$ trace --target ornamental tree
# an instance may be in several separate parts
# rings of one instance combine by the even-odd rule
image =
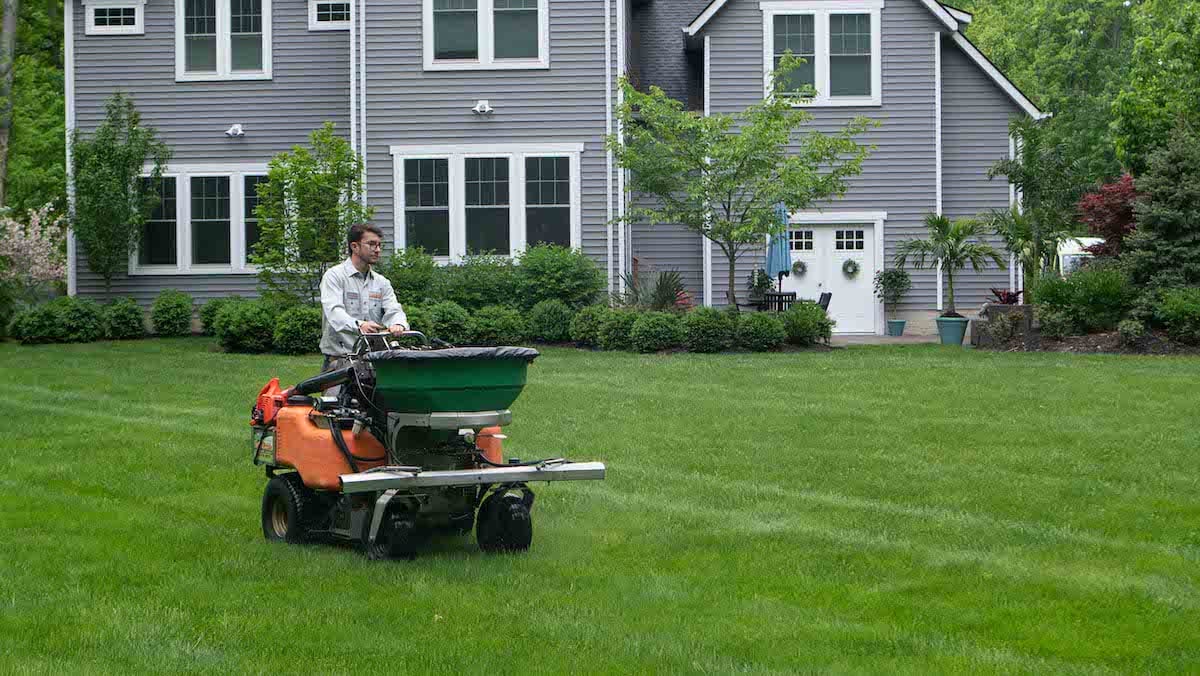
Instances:
[[[728,264],[727,302],[736,307],[736,261],[746,252],[761,249],[765,235],[782,233],[787,227],[776,215],[776,206],[782,203],[790,213],[845,193],[847,178],[858,174],[871,148],[857,144],[854,139],[876,123],[859,116],[837,132],[799,131],[814,116],[793,104],[812,95],[811,89],[801,92],[787,91],[785,76],[802,62],[788,54],[772,76],[772,95],[738,113],[703,115],[668,97],[660,88],[651,87],[648,93],[640,92],[623,79],[624,102],[618,107],[618,118],[624,129],[623,137],[608,135],[607,144],[621,167],[631,172],[626,192],[650,198],[628,209],[626,221],[683,225],[719,246]]]
[[[1135,205],[1136,230],[1126,241],[1122,259],[1135,285],[1157,288],[1180,286],[1200,286],[1200,137],[1188,125],[1180,124],[1165,145],[1149,157],[1147,171],[1137,179],[1136,186],[1143,196]]]
[[[962,317],[956,312],[954,276],[956,272],[965,269],[968,264],[976,271],[984,269],[989,259],[1002,269],[1006,267],[999,251],[981,240],[985,233],[985,226],[980,220],[963,218],[952,220],[943,215],[929,213],[924,220],[930,237],[923,240],[906,240],[898,246],[894,261],[896,268],[903,268],[911,257],[918,269],[927,267],[936,268],[940,260],[947,282],[946,310],[942,317]]]
[[[47,286],[65,279],[66,267],[64,249],[65,229],[62,216],[53,214],[53,206],[47,203],[44,207],[28,211],[28,222],[24,224],[12,217],[0,217],[0,284],[11,285],[17,292],[18,299],[28,305],[33,305]]]
[[[1088,247],[1088,251],[1097,256],[1115,257],[1121,254],[1126,236],[1130,235],[1136,227],[1134,207],[1139,195],[1131,175],[1125,173],[1119,180],[1101,186],[1098,191],[1085,194],[1079,202],[1078,207],[1081,222],[1087,226],[1089,233],[1106,240],[1102,243]]]

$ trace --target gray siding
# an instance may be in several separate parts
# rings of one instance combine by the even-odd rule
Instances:
[[[678,224],[639,224],[632,225],[632,251],[638,271],[643,274],[673,270],[679,272],[694,303],[698,305],[703,304],[703,278],[702,237]],[[642,196],[642,200],[650,199]]]
[[[105,99],[119,90],[133,97],[145,124],[155,127],[173,152],[173,163],[266,162],[275,154],[306,142],[309,132],[328,120],[336,123],[340,131],[349,134],[349,37],[347,31],[307,31],[307,0],[273,0],[272,81],[175,82],[174,0],[148,0],[145,6],[145,35],[136,36],[85,36],[83,4],[69,0],[74,6],[75,75],[77,127],[87,133],[103,119]],[[190,292],[199,303],[216,296],[233,294],[252,295],[256,287],[254,275],[157,275],[114,278],[112,294],[133,297],[147,305],[162,288],[175,288]],[[82,255],[78,265],[78,294],[92,296],[103,294],[103,280],[88,271]],[[228,139],[222,132],[235,122],[244,124],[245,137]]]
[[[507,71],[424,71],[422,51],[422,8],[420,0],[401,0],[397,2],[367,2],[367,151],[369,200],[376,208],[376,221],[391,237],[396,216],[393,201],[393,165],[388,146],[429,144],[584,143],[581,159],[581,209],[583,250],[603,266],[606,258],[605,99],[605,32],[603,0],[551,0],[550,5],[550,66],[549,70]],[[495,112],[488,116],[474,115],[470,109],[478,99],[488,99]],[[615,30],[616,2],[612,3],[614,71],[618,46]]]
[[[950,217],[973,217],[995,209],[1006,208],[1010,200],[1009,186],[1004,178],[989,179],[986,172],[996,161],[1009,156],[1008,124],[1011,117],[1024,112],[949,39],[942,41],[943,212]],[[969,270],[956,277],[956,304],[961,308],[976,308],[993,297],[989,288],[1008,288],[1009,272],[990,264],[988,269],[977,274]],[[1003,252],[1003,243],[992,236],[987,240]]]

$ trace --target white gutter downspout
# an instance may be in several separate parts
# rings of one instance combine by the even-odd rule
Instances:
[[[357,2],[349,2],[350,20],[350,131],[352,152],[359,153],[358,132],[357,63]]]
[[[65,0],[63,17],[64,25],[64,62],[65,135],[66,185],[68,216],[67,251],[67,280],[68,294],[74,297],[77,293],[77,246],[74,232],[70,227],[70,223],[74,216],[75,204],[75,194],[72,170],[73,155],[71,143],[73,132],[76,126],[74,92],[75,75],[74,52],[74,24],[73,20],[74,8],[74,0]]]
[[[358,34],[359,40],[359,56],[361,60],[359,73],[360,83],[359,104],[361,108],[361,120],[359,125],[360,137],[360,151],[362,159],[362,203],[365,208],[368,202],[367,193],[367,167],[369,146],[367,140],[367,60],[366,41],[367,19],[367,0],[361,0],[360,25]],[[395,229],[393,224],[393,238]],[[350,4],[354,4],[353,0]]]
[[[628,254],[627,247],[627,240],[628,236],[625,219],[626,209],[625,180],[625,170],[621,169],[617,175],[618,185],[617,189],[618,199],[619,265],[618,287],[621,294],[625,293],[625,279]],[[619,77],[623,77],[625,73],[625,55],[626,47],[625,42],[624,9],[626,0],[617,0],[617,72]],[[623,125],[618,116],[616,131],[620,145],[624,146]],[[618,88],[617,95],[618,107],[624,103],[624,93],[623,88]]]
[[[1010,252],[1009,265],[1009,290],[1014,291],[1018,289],[1017,282],[1017,261],[1015,253]],[[1015,186],[1010,179],[1009,186],[1010,210],[1015,208],[1019,209],[1019,205],[1016,198],[1016,191]],[[1010,133],[1009,138],[1009,154],[1010,160],[1015,160],[1016,153],[1015,146],[1015,139]]]
[[[613,176],[614,158],[611,150],[606,148],[606,238],[607,246],[606,267],[607,287],[610,298],[614,291],[613,268]],[[604,135],[606,138],[612,131],[613,108],[612,103],[612,62],[611,58],[612,50],[611,0],[605,0],[604,10],[605,22],[605,90],[606,94],[605,105],[605,113],[606,119]]]
[[[936,212],[939,216],[943,214],[943,170],[942,147],[942,114],[941,35],[941,31],[935,31],[933,35],[934,39],[935,87],[935,187]],[[942,260],[939,258],[937,268],[937,281],[936,304],[938,311],[942,311],[944,307],[943,294],[943,271]]]
[[[713,274],[712,247],[711,240],[701,235],[703,270],[703,306],[712,307],[712,278]],[[703,82],[704,116],[708,117],[711,113],[711,96],[710,59],[711,49],[710,36],[706,33],[703,44],[704,51],[703,60],[704,77]]]

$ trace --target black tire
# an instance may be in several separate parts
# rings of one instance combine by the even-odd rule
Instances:
[[[264,492],[261,515],[263,534],[268,541],[299,544],[309,541],[309,509],[312,504],[311,490],[304,486],[297,472],[273,476],[269,481]]]
[[[532,538],[532,525],[530,511],[524,500],[518,495],[509,493],[493,493],[485,499],[479,510],[476,528],[477,543],[482,551],[489,552],[519,552],[529,550]]]
[[[391,504],[384,515],[374,545],[369,542],[371,519],[365,520],[361,538],[368,560],[383,560],[392,558],[407,559],[415,558],[417,552],[418,536],[415,522],[401,504]]]

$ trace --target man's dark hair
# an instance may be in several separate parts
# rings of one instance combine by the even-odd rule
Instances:
[[[368,232],[373,233],[383,239],[384,235],[383,231],[377,226],[371,223],[359,223],[350,227],[348,234],[348,240],[347,244],[348,250],[348,254],[352,253],[351,244],[361,241],[364,234]]]

